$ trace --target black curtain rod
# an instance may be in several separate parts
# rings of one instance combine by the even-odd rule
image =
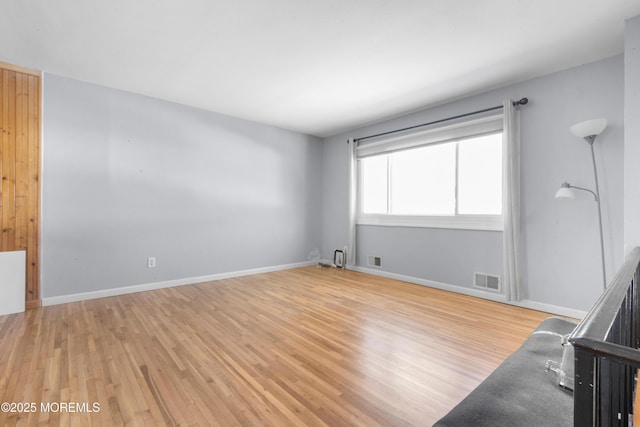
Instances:
[[[381,133],[360,138],[354,138],[355,142],[357,142],[377,137],[405,131],[421,127],[427,126],[461,118],[482,113],[504,108],[501,105],[462,114],[421,124],[394,130]],[[528,99],[525,97],[517,101],[513,101],[514,106],[522,105],[526,105],[528,103]]]

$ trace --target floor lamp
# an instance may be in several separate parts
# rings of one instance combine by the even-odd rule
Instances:
[[[594,119],[576,124],[570,128],[571,132],[577,137],[585,139],[589,145],[590,149],[593,168],[595,181],[595,192],[585,188],[574,186],[565,181],[557,192],[554,198],[574,199],[575,195],[571,189],[575,189],[589,192],[594,196],[597,206],[602,268],[603,284],[605,290],[607,285],[606,278],[603,232],[600,197],[598,178],[593,145],[596,138],[607,126],[607,119]]]

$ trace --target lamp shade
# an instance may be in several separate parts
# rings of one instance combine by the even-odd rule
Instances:
[[[584,138],[590,136],[599,135],[606,128],[607,124],[607,119],[601,118],[586,121],[576,124],[570,127],[570,131],[576,136],[580,138]]]
[[[569,182],[565,182],[561,184],[561,188],[556,192],[555,197],[557,199],[575,199],[575,195],[573,191],[571,190]]]

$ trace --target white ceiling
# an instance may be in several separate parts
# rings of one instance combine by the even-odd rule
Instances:
[[[640,14],[640,0],[226,0],[0,0],[0,61],[146,95],[319,136],[327,136],[371,122],[622,53],[624,20]]]

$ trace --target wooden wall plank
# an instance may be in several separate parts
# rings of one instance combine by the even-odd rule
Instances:
[[[40,235],[39,230],[40,220],[39,216],[40,206],[40,138],[41,82],[38,76],[29,76],[29,105],[28,112],[29,134],[28,175],[29,179],[28,200],[28,211],[29,221],[28,225],[27,274],[27,301],[40,301],[39,282],[39,247]]]
[[[15,143],[16,111],[15,112],[16,88],[16,72],[9,72],[8,81],[8,91],[10,95],[8,98],[8,113],[7,138],[3,138],[3,164],[2,189],[5,208],[3,212],[2,246],[8,250],[15,250],[15,221],[16,215],[15,192],[15,168],[16,170]]]
[[[22,74],[17,75],[16,94],[16,109],[17,113],[16,118],[16,219],[15,248],[18,250],[27,250],[28,225],[28,207],[27,203],[28,191],[28,156],[29,152],[28,127],[28,76]]]
[[[0,251],[26,250],[27,255],[25,299],[27,308],[40,306],[39,275],[40,148],[40,116],[41,106],[39,73],[17,67],[5,67],[6,64],[0,63]]]
[[[0,142],[0,152],[2,156],[0,159],[1,168],[0,181],[0,198],[2,205],[2,214],[0,217],[0,251],[8,251],[12,249],[5,245],[5,237],[6,222],[11,205],[7,195],[4,183],[5,178],[8,174],[7,170],[8,156],[7,148],[9,144],[9,136],[11,128],[9,113],[9,101],[12,96],[9,86],[9,79],[11,72],[5,69],[2,76],[2,85],[4,89],[3,93],[2,106],[3,127],[2,138]]]
[[[3,153],[3,143],[5,131],[5,127],[7,120],[5,116],[5,98],[8,103],[8,93],[7,89],[8,83],[5,85],[5,74],[8,78],[7,71],[0,68],[0,180],[3,175],[3,167],[2,163]],[[3,207],[4,205],[2,195],[2,186],[0,181],[0,232],[2,228]],[[0,237],[0,251],[3,251],[2,244],[2,240]]]

